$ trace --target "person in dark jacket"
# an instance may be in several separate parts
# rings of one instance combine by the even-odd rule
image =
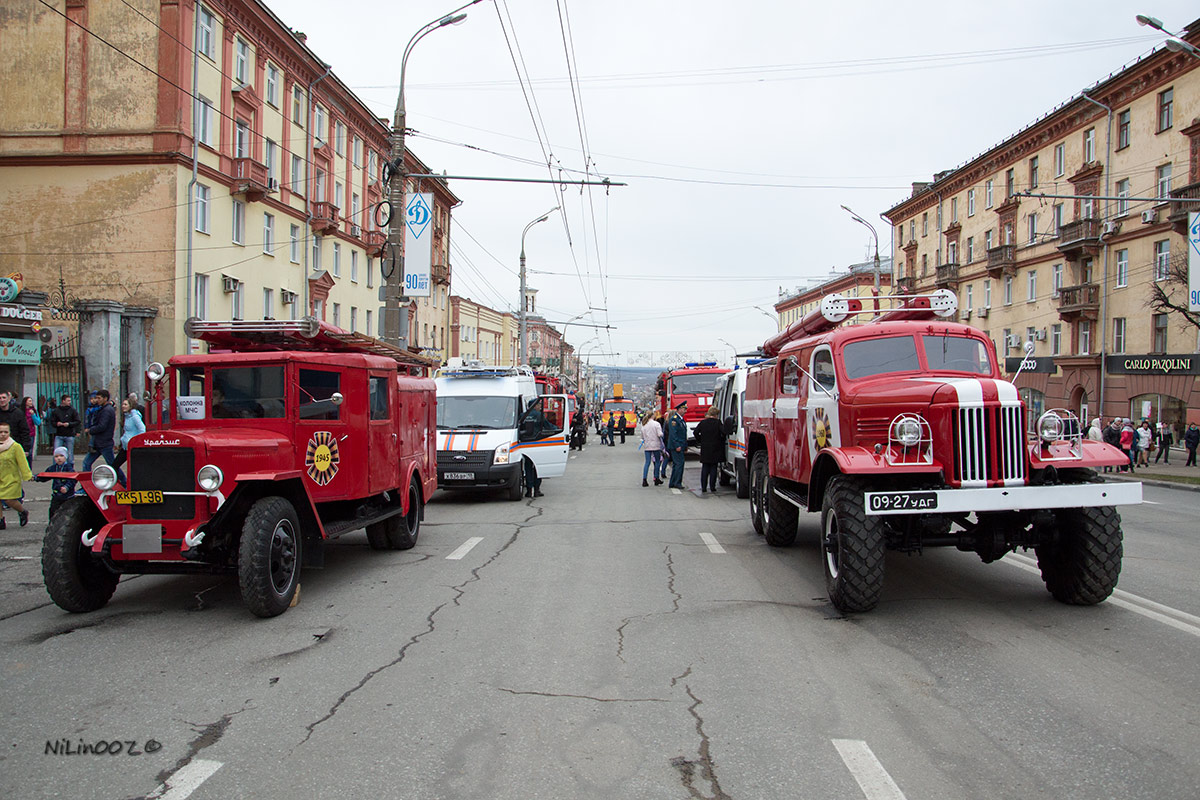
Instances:
[[[668,488],[684,489],[682,481],[687,447],[687,429],[683,414],[688,404],[684,401],[675,406],[668,421],[667,430],[667,444],[668,454],[671,460],[671,473]]]
[[[1121,420],[1117,418],[1111,421],[1109,425],[1104,428],[1102,433],[1103,441],[1112,446],[1120,449],[1120,444]],[[1104,472],[1112,472],[1114,467],[1108,466],[1104,466]]]
[[[75,438],[80,430],[80,419],[78,411],[72,406],[72,399],[70,394],[63,394],[60,400],[60,405],[52,409],[47,416],[47,423],[52,437],[52,447],[56,450],[61,447],[67,450],[67,465],[73,468],[74,446]]]
[[[1183,442],[1188,452],[1187,460],[1184,466],[1197,466],[1197,449],[1200,444],[1200,427],[1195,423],[1191,423],[1183,436]]]
[[[628,427],[625,413],[621,412],[616,428],[618,435],[619,433],[621,444],[625,443]]]
[[[114,434],[116,426],[116,411],[110,400],[109,392],[105,389],[99,389],[96,394],[98,407],[86,432],[90,435],[89,452],[83,461],[82,472],[90,472],[95,461],[102,456],[107,464],[113,465],[115,460],[114,447]],[[116,469],[118,481],[122,484],[126,483],[124,474],[117,465]]]
[[[607,439],[608,446],[614,446],[615,414],[617,412],[610,411],[605,427],[605,435]]]
[[[28,425],[27,416],[24,409],[19,406],[11,392],[7,391],[0,391],[0,422],[9,423],[11,439],[22,446],[24,452],[29,454],[32,450],[32,437]]]
[[[701,468],[701,493],[717,492],[717,482],[719,471],[719,465],[724,459],[724,451],[726,436],[719,415],[720,411],[718,405],[712,405],[702,421],[695,427],[694,434],[699,444]]]
[[[60,506],[75,493],[76,481],[70,478],[48,477],[38,475],[34,479],[39,482],[51,481],[52,492],[48,519],[52,519]],[[43,473],[73,473],[74,469],[68,460],[68,450],[63,447],[57,447],[54,451],[52,463]]]

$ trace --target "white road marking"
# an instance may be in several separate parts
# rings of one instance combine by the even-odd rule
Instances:
[[[1143,500],[1142,503],[1145,504],[1158,505],[1162,503],[1155,501],[1154,501]]]
[[[35,558],[34,556],[8,556],[7,559],[16,561],[17,560],[31,560]]]
[[[726,552],[723,547],[719,544],[714,535],[708,532],[699,532],[699,535],[706,545],[709,551],[715,554],[721,554]]]
[[[865,742],[861,740],[833,739],[833,744],[868,800],[905,800],[905,796]]]
[[[184,800],[188,797],[209,777],[222,767],[222,762],[201,759],[191,761],[168,778],[161,786],[148,796],[148,800]]]
[[[1200,617],[1185,612],[1119,589],[1116,589],[1106,602],[1133,612],[1181,631],[1200,638]],[[1034,559],[1010,552],[1002,561],[1036,575],[1041,575]]]
[[[681,495],[682,493],[681,489],[675,488],[671,488],[671,492],[676,495]]]
[[[471,537],[445,558],[448,560],[461,560],[472,549],[479,543],[483,541],[483,537]]]

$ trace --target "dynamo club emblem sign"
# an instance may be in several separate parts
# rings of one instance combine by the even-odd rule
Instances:
[[[412,297],[427,297],[431,296],[432,232],[432,193],[419,193],[407,196],[405,225],[403,294]]]

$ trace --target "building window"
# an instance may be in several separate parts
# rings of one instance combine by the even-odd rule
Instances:
[[[1117,149],[1119,150],[1129,146],[1130,142],[1130,131],[1131,111],[1127,109],[1118,114]]]
[[[200,6],[199,11],[199,22],[197,34],[197,48],[201,54],[210,59],[214,58],[215,27],[216,23],[215,18],[207,8]]]
[[[1169,88],[1158,94],[1158,132],[1162,132],[1171,128],[1173,123],[1173,88]]]
[[[1011,349],[1014,345],[1013,339],[1010,328],[1004,328],[1002,332],[1002,339],[1001,346],[1002,350],[1006,350]]]
[[[973,286],[969,284],[966,288],[965,306],[968,311],[972,310],[974,308],[973,301]]]
[[[909,221],[909,234],[908,241],[915,241],[915,219]]]
[[[345,155],[347,129],[342,121],[338,120],[335,124],[335,150],[338,155]]]
[[[1083,320],[1078,323],[1078,355],[1088,355],[1091,351],[1092,323],[1088,320]]]
[[[1119,354],[1125,353],[1126,349],[1126,319],[1121,317],[1115,317],[1113,320],[1113,352]]]
[[[1154,243],[1154,251],[1155,281],[1162,281],[1167,279],[1169,273],[1170,251],[1170,245],[1169,240],[1161,240]]]
[[[300,250],[301,246],[300,227],[295,224],[290,224],[290,261],[299,265],[300,259]]]
[[[1093,196],[1083,196],[1080,202],[1081,214],[1081,219],[1094,219],[1095,202]]]
[[[991,282],[990,279],[984,281],[983,288],[984,286],[984,301],[983,308],[991,308]]]
[[[1116,252],[1116,287],[1121,288],[1128,285],[1128,249],[1121,249]]]
[[[993,231],[989,229],[990,230],[985,231],[984,241],[985,245],[985,251],[992,249],[993,241]]]
[[[1039,160],[1036,155],[1029,160],[1029,189],[1037,188],[1039,184],[1039,177],[1038,173],[1039,165]]]
[[[378,154],[373,150],[368,150],[368,159],[367,178],[369,183],[374,184],[378,177]]]
[[[1004,296],[1004,305],[1011,305],[1013,301],[1013,276],[1006,276],[1004,280],[1004,288],[1003,292]]]
[[[1129,204],[1128,198],[1130,194],[1130,179],[1124,179],[1117,182],[1116,187],[1116,191],[1118,198],[1116,206],[1116,210],[1117,216],[1124,216],[1128,214]]]
[[[341,327],[341,304],[336,302],[332,304],[333,314],[333,325],[336,327]]]
[[[319,104],[314,106],[314,112],[313,135],[318,141],[323,143],[325,140],[326,121],[325,110]]]
[[[1052,355],[1059,355],[1061,352],[1062,326],[1059,322],[1051,326],[1050,338],[1051,352]]]
[[[1153,352],[1163,354],[1167,352],[1167,332],[1167,313],[1153,314]]]
[[[1006,223],[1003,230],[1004,236],[1003,244],[1008,245],[1014,244],[1014,232],[1012,223]]]
[[[275,108],[279,108],[279,70],[272,64],[268,63],[266,67],[266,101]]]
[[[250,133],[248,124],[241,120],[235,122],[235,158],[245,158],[249,157],[250,138]]]
[[[974,259],[974,237],[968,237],[966,241],[966,263],[971,263]]]
[[[208,274],[198,273],[194,277],[194,309],[196,316],[202,319],[206,319],[208,315]]]
[[[232,305],[231,319],[240,320],[244,318],[244,289],[245,285],[242,281],[237,281],[235,290],[231,293],[231,307]]]
[[[214,146],[214,135],[215,131],[214,118],[214,108],[211,101],[203,96],[198,96],[198,134],[200,142],[211,147]]]
[[[202,184],[197,183],[195,190],[195,231],[209,234],[209,204],[211,193],[210,188]]]
[[[1095,160],[1095,128],[1090,128],[1083,133],[1083,159],[1085,164],[1089,164]]]
[[[315,202],[325,202],[326,174],[324,170],[319,167],[315,167],[315,185],[313,191],[313,198]]]
[[[967,213],[968,217],[974,216],[976,210],[975,201],[975,189],[968,189],[967,198]]]
[[[356,136],[353,140],[353,163],[355,167],[362,167],[363,145],[363,140]]]
[[[267,288],[263,288],[263,319],[274,319],[273,289]]]
[[[357,332],[357,307],[351,305],[349,318],[350,330],[352,332]]]
[[[1006,199],[1011,198],[1015,193],[1015,169],[1010,168],[1006,171],[1005,178],[1005,195]]]
[[[958,221],[958,199],[958,197],[951,198],[951,222],[953,223]]]
[[[1064,208],[1062,203],[1057,203],[1052,206],[1052,218],[1053,236],[1059,236],[1064,220]]]
[[[361,225],[360,217],[361,205],[360,197],[358,193],[353,193],[351,201],[351,221],[352,225],[359,226]]]
[[[992,179],[988,179],[985,184],[985,208],[989,209],[993,207],[993,192],[994,182]]]
[[[926,237],[928,233],[928,212],[925,212],[922,217],[922,237]]]
[[[1168,163],[1157,168],[1156,173],[1157,196],[1163,202],[1169,197],[1171,189],[1172,165]]]
[[[957,242],[951,241],[947,243],[947,264],[957,264]]]
[[[313,272],[321,269],[321,261],[322,237],[318,236],[312,236],[312,255],[311,259]]]
[[[278,145],[273,141],[269,139],[264,139],[264,158],[267,169],[269,189],[274,189],[278,187],[278,175],[276,167]]]
[[[366,284],[367,288],[373,288],[374,284],[373,275],[374,277],[374,259],[368,256],[366,263]],[[368,324],[368,331],[370,327]]]
[[[245,228],[246,220],[245,215],[246,207],[244,203],[235,199],[232,204],[232,241],[236,244],[244,244],[245,236]]]
[[[1035,302],[1037,295],[1037,270],[1030,270],[1027,277],[1027,285],[1028,295],[1027,302]]]
[[[300,194],[304,194],[304,185],[305,181],[303,168],[304,162],[302,157],[298,155],[292,155],[291,160],[291,166],[290,187],[293,192]]]
[[[1028,216],[1028,244],[1033,245],[1037,243],[1038,239],[1038,218],[1036,213],[1030,213]]]
[[[373,322],[373,312],[370,310],[365,310],[365,320],[364,329],[366,334],[373,336],[378,334],[374,331],[372,326]]]
[[[236,39],[235,50],[234,78],[239,83],[245,85],[249,83],[249,47],[247,43],[239,37]]]
[[[1055,146],[1053,151],[1054,169],[1055,177],[1060,177],[1064,175],[1065,171],[1065,144],[1060,143]]]
[[[340,264],[341,244],[335,241],[332,246],[333,266],[333,273],[334,277],[340,277]]]
[[[292,119],[293,123],[304,128],[303,100],[304,96],[301,88],[297,83],[293,87],[293,108]]]
[[[927,254],[922,254],[921,259],[921,273],[922,277],[926,276],[928,271],[927,268]]]
[[[273,246],[274,234],[274,216],[264,212],[263,225],[263,253],[269,255],[273,255],[274,245]]]
[[[357,251],[352,249],[350,252],[350,260],[351,268],[350,277],[352,282],[356,283],[359,281],[358,270],[358,256]]]
[[[345,207],[343,202],[344,198],[344,186],[341,182],[335,181],[334,189],[333,204],[337,209],[341,209]]]

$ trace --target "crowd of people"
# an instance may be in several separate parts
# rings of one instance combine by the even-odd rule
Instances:
[[[1169,422],[1160,422],[1155,425],[1145,418],[1136,427],[1131,418],[1113,418],[1108,425],[1103,425],[1101,418],[1093,418],[1087,432],[1088,439],[1102,441],[1121,449],[1129,462],[1116,468],[1118,472],[1135,472],[1138,467],[1150,467],[1150,455],[1154,456],[1154,463],[1170,464],[1170,450],[1176,443],[1175,429]],[[1181,438],[1181,442],[1188,453],[1185,466],[1197,466],[1197,448],[1200,444],[1200,426],[1193,422],[1189,424]],[[1113,472],[1113,467],[1105,467],[1104,472]]]

